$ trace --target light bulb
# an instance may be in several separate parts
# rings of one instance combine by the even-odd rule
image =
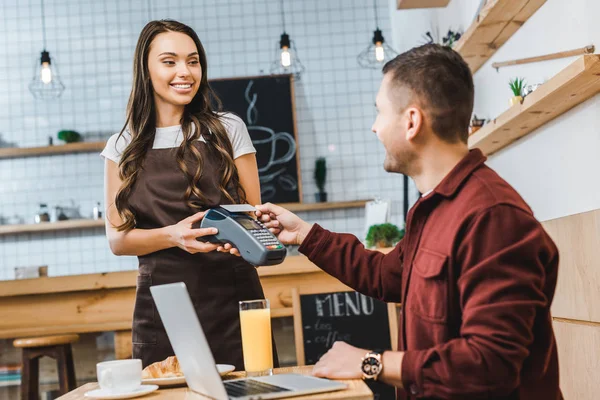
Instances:
[[[284,47],[286,46],[282,47],[281,56],[281,63],[283,67],[289,67],[291,64],[291,55],[290,55],[288,47]]]
[[[44,62],[42,63],[41,74],[41,79],[44,84],[49,84],[52,80],[52,73],[49,62]]]
[[[375,45],[375,57],[378,62],[382,62],[385,58],[384,48],[383,47],[381,42],[377,42]]]

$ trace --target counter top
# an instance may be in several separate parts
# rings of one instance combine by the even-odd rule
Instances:
[[[0,297],[4,297],[37,294],[45,294],[96,290],[126,288],[136,287],[137,270],[126,271],[51,277],[44,277],[28,279],[0,281]],[[302,255],[288,256],[282,264],[272,266],[258,267],[258,273],[260,277],[301,274],[320,271],[320,269],[311,262],[303,254]],[[385,248],[378,251],[386,253],[393,249]]]
[[[137,270],[76,275],[15,280],[0,281],[0,297],[17,296],[35,294],[44,294],[107,289],[127,288],[136,286]],[[268,276],[298,274],[316,271],[320,270],[303,255],[289,256],[282,264],[258,268],[258,276]]]
[[[133,310],[135,299],[137,270],[54,277],[48,277],[0,282],[0,338],[17,338],[35,336],[76,333],[115,331],[119,334],[114,337],[130,338]],[[270,300],[273,318],[293,316],[292,297],[292,287],[301,291],[310,290],[324,293],[351,290],[339,280],[324,272],[302,255],[288,257],[281,265],[258,267],[258,273],[266,298]],[[115,345],[115,349],[127,346]],[[390,249],[383,249],[384,253]]]
[[[359,379],[354,380],[347,380],[341,381],[348,385],[348,388],[340,391],[293,397],[296,400],[368,400],[373,399],[373,394],[365,383]],[[179,387],[177,388],[170,388],[160,389],[148,395],[141,397],[141,399],[164,400],[183,400],[196,399],[200,400],[209,398],[191,391],[188,387]],[[89,398],[84,396],[86,392],[99,388],[97,383],[88,383],[58,398],[58,400],[82,400]],[[306,375],[310,375],[313,366],[305,366],[303,367],[296,367],[278,368],[274,370],[274,374],[289,373],[297,373]],[[224,380],[240,378],[245,376],[245,372],[234,372],[223,377]]]

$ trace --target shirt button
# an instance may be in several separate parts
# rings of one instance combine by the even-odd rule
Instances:
[[[419,389],[416,384],[411,384],[410,387],[410,391],[412,395],[416,395],[419,394]]]

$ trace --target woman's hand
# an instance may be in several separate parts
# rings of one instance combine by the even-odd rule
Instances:
[[[193,229],[192,225],[201,220],[205,214],[204,210],[184,219],[174,225],[167,227],[169,238],[173,245],[182,249],[191,254],[208,252],[216,250],[220,245],[195,240],[197,238],[218,233],[217,228],[203,228]]]
[[[238,249],[234,247],[230,244],[228,243],[224,243],[226,244],[220,245],[217,249],[217,251],[224,253],[228,253],[237,256],[241,256]]]

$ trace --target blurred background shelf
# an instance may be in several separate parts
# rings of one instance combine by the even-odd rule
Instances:
[[[397,0],[397,9],[410,9],[429,8],[446,7],[451,0]]]
[[[27,157],[50,155],[68,154],[101,151],[104,149],[106,142],[103,141],[99,142],[83,142],[59,145],[39,147],[9,148],[0,148],[0,159],[20,158]]]
[[[465,32],[453,48],[460,53],[474,73],[536,12],[547,0],[490,0],[481,10],[475,21]]]
[[[518,139],[529,134],[539,127],[557,117],[600,92],[600,55],[594,54],[582,56],[526,97],[521,104],[516,104],[469,137],[469,148],[481,148],[483,153],[490,155],[507,146]]]
[[[104,220],[82,219],[71,220],[52,222],[47,222],[36,224],[24,224],[4,225],[0,225],[0,236],[5,235],[26,233],[39,232],[45,232],[69,230],[91,228],[104,227]]]
[[[338,209],[359,208],[364,207],[367,202],[372,200],[355,200],[357,201],[334,202],[310,203],[294,203],[282,204],[280,205],[293,212],[312,211],[317,211]]]
[[[14,234],[58,231],[104,227],[104,220],[82,219],[71,220],[52,222],[48,222],[36,224],[24,224],[0,225],[0,236]],[[330,210],[337,209],[359,208],[364,207],[369,200],[356,200],[358,201],[335,202],[311,203],[294,203],[282,204],[283,207],[293,212]]]

